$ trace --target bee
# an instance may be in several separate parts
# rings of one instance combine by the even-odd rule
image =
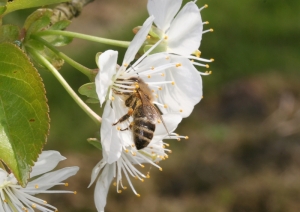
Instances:
[[[132,116],[134,120],[130,123],[129,128],[132,132],[134,142],[137,149],[138,150],[145,148],[151,141],[154,135],[156,124],[162,122],[168,133],[168,131],[160,113],[157,107],[152,103],[153,99],[152,93],[150,89],[146,83],[141,79],[137,77],[132,77],[127,80],[134,82],[135,88],[134,92],[125,92],[113,91],[117,94],[122,95],[126,98],[125,101],[125,106],[129,108],[128,113],[123,116],[115,123],[113,125],[120,123],[127,120]],[[124,129],[121,129],[121,131],[128,130],[128,128]]]

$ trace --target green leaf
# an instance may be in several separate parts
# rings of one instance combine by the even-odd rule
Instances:
[[[30,8],[43,6],[60,3],[65,2],[71,1],[69,0],[13,0],[12,2],[8,2],[7,5],[7,9],[4,14],[6,14],[16,10],[25,9]]]
[[[95,83],[93,82],[89,83],[83,85],[78,89],[79,93],[88,97],[95,100],[95,102],[93,102],[90,100],[89,100],[90,102],[88,103],[99,103],[98,96],[96,92],[96,90]]]
[[[44,86],[38,73],[22,50],[13,44],[9,43],[1,43],[0,46],[0,158],[14,174],[22,187],[26,185],[32,166],[41,152],[46,140],[49,128],[49,121],[47,100],[45,96]]]
[[[100,150],[102,150],[102,148],[101,144],[99,140],[95,138],[89,138],[87,139],[88,143],[89,143]]]
[[[13,42],[19,39],[20,30],[18,26],[12,25],[2,25],[4,26],[0,26],[0,43],[3,42]]]

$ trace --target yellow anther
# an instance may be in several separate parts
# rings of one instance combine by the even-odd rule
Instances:
[[[172,152],[170,149],[169,153],[171,154]]]
[[[118,190],[117,193],[122,193],[122,190]]]
[[[189,61],[194,62],[193,58],[192,60]]]
[[[190,138],[187,136],[185,136],[186,141],[188,139]]]
[[[161,123],[161,119],[160,121],[158,118],[157,123]]]
[[[164,107],[165,108],[169,107],[165,104]]]
[[[151,37],[149,35],[145,38],[147,39],[150,39]]]
[[[130,146],[135,147],[135,145],[133,144]]]
[[[181,139],[179,138],[176,139],[179,141],[181,141]]]
[[[56,210],[55,208],[55,212],[58,212],[57,208]]]
[[[43,203],[46,204],[47,204],[47,201],[43,200]]]
[[[118,184],[115,182],[112,184],[115,186]]]
[[[175,84],[174,80],[171,84],[174,85],[175,85]]]
[[[122,129],[118,126],[117,125],[117,130],[121,130]]]
[[[205,98],[204,97],[203,95],[201,99]]]
[[[136,194],[137,197],[140,197],[140,194]]]
[[[205,3],[204,8],[208,8],[208,5],[206,4]]]
[[[211,28],[211,29],[208,30],[211,32],[215,31]]]
[[[149,173],[148,175],[147,173],[146,178],[148,178],[149,180],[150,176]]]
[[[125,63],[123,66],[126,67],[129,65]]]
[[[162,72],[161,76],[165,76],[164,72],[163,74]]]
[[[133,154],[131,155],[136,156],[136,153],[134,152],[131,153]]]
[[[112,96],[111,99],[112,101],[115,100],[114,96]]]
[[[204,24],[209,24],[209,21],[205,21]]]
[[[168,56],[164,59],[168,59],[167,60],[171,57]]]
[[[66,183],[63,185],[67,187],[67,186],[70,184]]]
[[[181,110],[180,108],[180,112],[183,112],[182,108]]]
[[[165,157],[162,157],[162,160],[165,160]]]
[[[158,98],[158,94],[156,94],[155,97]]]
[[[151,78],[151,76],[149,75],[146,77]]]
[[[197,50],[196,51],[195,53],[196,57],[200,58],[201,54],[201,51]]]
[[[143,169],[145,166],[141,164],[142,165],[140,165]]]
[[[7,200],[6,199],[2,200],[6,203],[7,203]]]
[[[138,177],[136,176],[133,178],[138,179]]]
[[[144,179],[140,179],[142,183],[143,181],[144,183]]]
[[[127,149],[125,149],[125,152],[128,153],[130,151]]]
[[[213,62],[214,62],[214,58],[211,58],[210,61]]]
[[[164,170],[160,167],[159,170],[162,171]]]
[[[30,205],[34,208],[36,208],[36,204],[34,204]]]
[[[165,143],[165,146],[169,147],[170,145],[167,143]]]
[[[168,38],[168,36],[166,34],[164,38],[166,41]]]
[[[128,189],[126,188],[128,187],[123,187],[124,190]]]
[[[153,94],[154,91],[155,90],[151,90]]]
[[[161,147],[166,148],[166,146],[164,145]]]
[[[207,68],[209,68],[209,65],[207,64],[204,66]]]
[[[176,67],[179,67],[183,65],[179,63],[178,63],[177,62]]]
[[[35,188],[38,189],[40,187],[37,185],[35,185]]]
[[[165,158],[168,158],[170,156],[166,155],[165,154]]]
[[[139,86],[137,83],[135,86],[138,90]]]
[[[162,87],[158,87],[159,90],[162,90]]]
[[[154,70],[156,68],[152,66],[151,69],[152,70]]]
[[[77,191],[72,192],[76,195],[77,193]]]

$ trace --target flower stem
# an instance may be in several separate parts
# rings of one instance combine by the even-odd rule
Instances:
[[[69,31],[51,30],[46,30],[44,31],[43,31],[35,33],[35,35],[42,36],[56,35],[60,35],[74,38],[78,38],[90,41],[97,42],[110,45],[127,48],[129,46],[130,42],[126,41],[121,41],[117,40],[109,39],[93,36],[88,35]]]
[[[85,113],[98,125],[100,125],[102,119],[89,107],[84,103],[81,99],[69,85],[56,69],[48,60],[32,48],[28,47],[27,49],[30,53],[34,55],[36,59],[38,59],[40,63],[44,65],[55,77],[61,84],[66,90],[69,94]]]
[[[94,81],[95,75],[94,71],[86,67],[75,61],[69,57],[65,54],[59,51],[52,45],[45,40],[37,36],[33,35],[31,35],[31,38],[40,42],[43,44],[52,51],[67,62],[68,63],[76,69],[83,73],[84,74],[92,81]]]

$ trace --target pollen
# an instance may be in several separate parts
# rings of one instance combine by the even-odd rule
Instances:
[[[204,66],[207,68],[209,68],[209,65],[207,64]]]
[[[164,107],[165,108],[169,107],[165,104]]]
[[[151,76],[149,75],[146,77],[151,78]]]
[[[211,28],[211,29],[208,30],[211,32],[215,31]]]
[[[122,193],[122,190],[118,190],[117,193]]]
[[[125,152],[128,153],[130,151],[127,149],[125,149]]]
[[[142,196],[140,194],[136,194],[137,198],[138,197]]]
[[[37,185],[35,185],[35,188],[38,189],[40,187]]]
[[[67,183],[65,183],[64,186],[67,187],[70,185]]]
[[[181,63],[177,63],[176,66],[177,67],[179,67],[183,65]]]
[[[212,75],[212,71],[206,71],[205,73],[210,75],[211,73]]]
[[[142,165],[140,165],[143,169],[145,166],[141,164]]]
[[[165,76],[164,72],[163,74],[162,72],[161,76]]]
[[[180,112],[183,112],[182,108],[181,110],[180,108]]]
[[[190,138],[187,136],[185,136],[186,141],[188,139]]]
[[[161,90],[162,90],[162,87],[159,86],[158,89]]]
[[[160,167],[159,170],[162,171],[164,170]]]
[[[144,179],[140,179],[142,183],[143,181],[144,183]]]
[[[170,145],[167,143],[165,143],[165,146],[169,147]]]
[[[201,54],[201,51],[197,50],[195,53],[196,57],[200,58]]]
[[[2,200],[6,203],[7,203],[7,200],[6,199]]]
[[[168,154],[167,156],[166,154],[165,158],[169,158]]]
[[[117,130],[121,130],[122,129],[118,126],[117,125]]]
[[[149,180],[150,176],[149,173],[147,173],[146,178],[148,178]]]
[[[175,82],[173,80],[171,84],[174,85],[175,85]]]
[[[149,35],[145,38],[147,39],[150,39],[151,37]]]
[[[214,62],[214,58],[211,58],[210,61],[213,62]]]
[[[168,38],[167,34],[164,38],[166,41]]]
[[[36,204],[34,204],[30,205],[34,208],[36,208]]]
[[[139,86],[137,83],[135,86],[138,90]],[[149,78],[149,77],[148,76],[148,78]]]
[[[134,147],[136,145],[133,144],[130,146]]]
[[[161,123],[161,120],[158,120],[157,123]]]
[[[112,184],[115,186],[118,184],[115,182]]]

